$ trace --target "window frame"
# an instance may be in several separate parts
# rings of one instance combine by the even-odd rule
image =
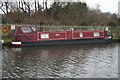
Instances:
[[[40,38],[43,39],[49,39],[49,34],[47,33],[42,33],[41,35],[40,33]]]
[[[95,37],[99,37],[100,36],[100,32],[93,32],[93,36]]]
[[[33,26],[31,26],[32,31],[37,31],[37,28]]]
[[[32,29],[28,26],[24,27],[21,27],[22,32],[25,33],[31,33],[32,31]],[[25,31],[25,27],[27,30],[27,31]],[[30,31],[28,31],[28,30],[29,30]]]
[[[80,32],[79,35],[80,38],[84,37],[83,36],[83,32]]]

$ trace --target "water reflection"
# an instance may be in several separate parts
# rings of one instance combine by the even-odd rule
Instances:
[[[18,77],[33,78],[44,78],[61,77],[80,78],[117,78],[118,76],[118,63],[117,65],[118,59],[118,45],[115,43],[111,44],[107,44],[85,45],[78,45],[60,46],[49,46],[31,47],[26,47],[15,49],[17,48],[10,49],[12,48],[6,49],[13,52],[11,54],[11,52],[9,53],[5,51],[4,50],[4,54],[8,54],[4,57],[3,61],[8,61],[6,62],[2,62],[6,64],[2,67],[4,67],[3,72],[3,77],[9,76],[10,77],[15,77],[20,78]],[[7,65],[11,66],[11,68],[6,66],[5,65]],[[6,75],[7,72],[12,74]],[[7,59],[6,57],[7,55]],[[11,71],[12,69],[12,73]],[[9,63],[11,64],[8,64]]]

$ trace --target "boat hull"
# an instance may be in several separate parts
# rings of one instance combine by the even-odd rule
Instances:
[[[74,40],[51,40],[43,41],[29,42],[19,42],[19,44],[12,44],[14,45],[27,46],[42,46],[55,45],[70,45],[83,44],[89,44],[102,43],[106,43],[111,42],[111,39],[78,39]]]

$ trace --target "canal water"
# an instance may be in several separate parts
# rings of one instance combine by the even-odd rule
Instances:
[[[13,48],[4,47],[2,54],[3,55],[2,66],[3,69],[2,74],[3,78],[45,78],[57,78],[61,77],[68,78],[118,78],[118,48],[119,44],[117,43],[109,43],[105,44],[96,44],[80,45],[76,45],[58,46],[47,46],[31,47]]]

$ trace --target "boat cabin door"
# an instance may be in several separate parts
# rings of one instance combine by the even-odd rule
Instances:
[[[72,39],[73,35],[73,30],[75,29],[71,28],[70,27],[70,31],[67,31],[67,39]]]

